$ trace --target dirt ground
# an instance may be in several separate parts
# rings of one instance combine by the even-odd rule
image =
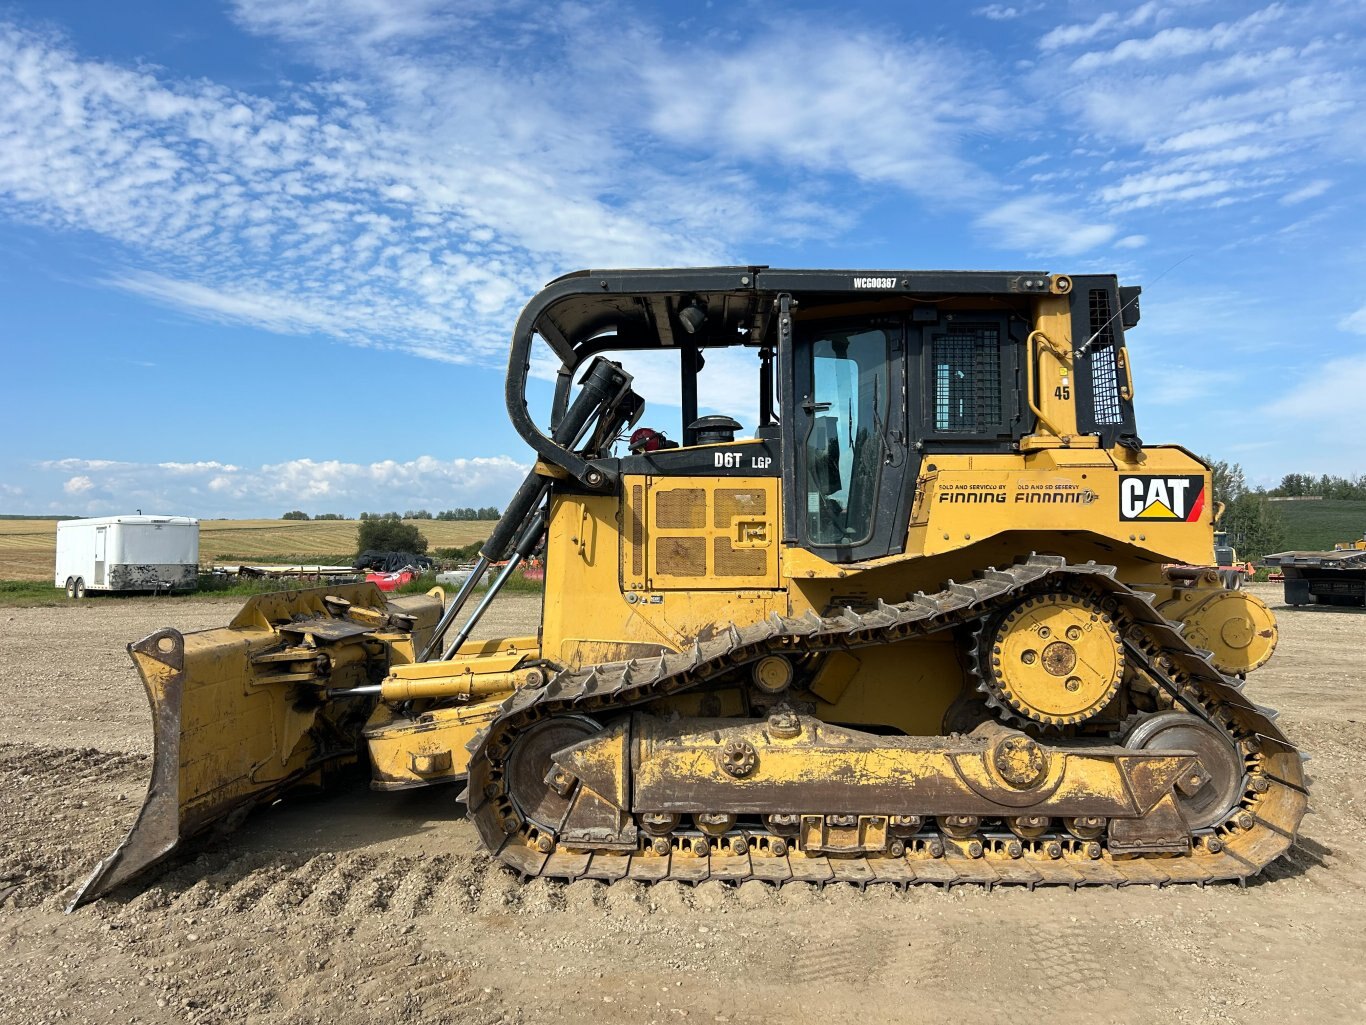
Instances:
[[[257,811],[236,833],[200,843],[143,886],[68,915],[61,910],[77,883],[122,836],[141,801],[151,759],[145,702],[122,645],[173,619],[185,630],[226,622],[236,602],[88,602],[55,608],[0,609],[6,642],[0,696],[7,714],[0,732],[0,1022],[516,1022],[941,1021],[1010,1022],[1061,1017],[1090,1022],[1360,1022],[1366,1017],[1366,614],[1352,609],[1280,609],[1279,587],[1262,585],[1257,592],[1279,610],[1280,650],[1248,687],[1255,699],[1281,709],[1283,728],[1312,755],[1313,804],[1294,855],[1248,886],[1051,890],[785,888],[574,883],[521,885],[483,856],[450,788],[393,796],[355,788]],[[536,617],[536,598],[511,596],[490,617],[488,632],[520,632]]]

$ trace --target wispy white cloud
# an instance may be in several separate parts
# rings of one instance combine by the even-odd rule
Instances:
[[[81,59],[59,40],[0,25],[0,190],[13,213],[56,228],[92,231],[122,245],[141,265],[109,276],[119,287],[185,309],[288,333],[317,332],[479,358],[496,353],[521,300],[553,274],[571,266],[596,263],[714,262],[724,249],[705,220],[716,204],[680,202],[662,216],[612,195],[599,171],[587,167],[590,150],[610,160],[613,140],[592,135],[575,142],[564,129],[574,113],[531,104],[515,113],[516,97],[502,96],[504,121],[488,121],[487,107],[498,104],[499,82],[431,81],[450,100],[444,107],[449,123],[430,132],[425,107],[374,110],[356,85],[340,80],[300,88],[275,101],[202,82],[167,81],[152,73]],[[732,205],[742,205],[747,181],[732,181]],[[399,32],[394,27],[375,34],[382,41]],[[645,174],[642,190],[660,186]]]
[[[1165,61],[1215,51],[1224,51],[1246,42],[1251,34],[1275,22],[1284,14],[1286,9],[1281,4],[1274,4],[1238,20],[1201,28],[1179,27],[1166,28],[1148,37],[1124,39],[1109,50],[1088,52],[1077,57],[1072,63],[1073,71],[1088,72],[1110,65],[1128,62],[1150,62]],[[1138,10],[1155,10],[1157,4],[1146,4]]]
[[[60,488],[67,498],[54,504],[55,509],[88,514],[144,508],[202,516],[260,514],[272,508],[355,514],[363,509],[426,508],[432,511],[461,506],[501,505],[527,472],[527,465],[508,457],[445,459],[423,456],[412,460],[365,463],[302,458],[249,467],[209,460],[192,463],[145,463],[74,458],[44,462],[36,466],[40,481],[47,473],[65,477]]]
[[[1104,12],[1090,22],[1061,25],[1047,31],[1039,41],[1040,49],[1047,52],[1087,43],[1098,38],[1148,24],[1159,14],[1160,6],[1157,2],[1147,2],[1125,14],[1114,12]]]
[[[1022,17],[1032,9],[1037,9],[1037,5],[1009,5],[994,3],[972,9],[972,14],[994,21],[1010,21]]]
[[[1059,207],[1043,197],[1029,196],[1009,200],[981,214],[975,222],[979,228],[996,233],[1008,246],[1030,253],[1073,256],[1095,248],[1109,241],[1116,233],[1115,225],[1089,223],[1084,219]]]
[[[1159,406],[1181,406],[1193,402],[1207,400],[1241,382],[1240,373],[1203,367],[1194,367],[1168,361],[1143,370],[1140,377],[1145,402]]]
[[[1178,202],[1221,195],[1235,188],[1235,183],[1209,171],[1179,171],[1168,173],[1150,172],[1126,177],[1100,190],[1100,196],[1117,209],[1133,209],[1164,203]]]
[[[1339,320],[1338,325],[1340,329],[1356,334],[1366,335],[1366,304]]]
[[[131,467],[137,464],[114,460],[76,458],[72,457],[55,460],[46,460],[37,464],[39,469],[63,472],[86,471],[115,471]]]
[[[1353,17],[1345,7],[1269,4],[1240,18],[1208,23],[1201,8],[1148,4],[1132,12],[1161,29],[1079,54],[1064,64],[1056,60],[1069,48],[1133,31],[1120,14],[1103,14],[1085,26],[1064,26],[1045,35],[1043,46],[1057,53],[1036,75],[1037,87],[1054,91],[1095,142],[1105,145],[1109,154],[1103,163],[1085,162],[1072,170],[1116,216],[1149,209],[1209,208],[1272,198],[1290,205],[1322,196],[1325,161],[1340,159],[1354,118],[1359,118],[1363,85],[1354,53]]]
[[[1280,396],[1263,407],[1264,414],[1286,421],[1309,422],[1339,436],[1339,442],[1356,443],[1356,431],[1352,428],[1360,414],[1361,396],[1366,393],[1366,357],[1354,356],[1327,361],[1285,389]]]
[[[321,38],[355,41],[363,45],[374,45],[404,38],[427,37],[440,32],[465,29],[477,24],[478,15],[487,14],[494,4],[468,0],[454,5],[444,0],[405,0],[400,5],[386,0],[232,0],[233,13],[240,22],[258,32],[298,42],[311,42]]]
[[[657,61],[644,68],[643,79],[653,104],[649,122],[656,133],[683,146],[717,148],[745,160],[777,158],[814,171],[847,173],[866,182],[895,184],[918,194],[955,199],[990,186],[989,175],[964,155],[963,139],[969,134],[998,129],[1015,113],[1007,95],[942,47],[867,36],[833,36],[808,28],[772,37],[739,52],[699,54],[686,63]]]
[[[731,47],[678,47],[661,31],[594,8],[541,9],[520,33],[489,29],[490,4],[240,1],[233,10],[241,26],[297,46],[333,74],[309,85],[284,85],[271,97],[82,58],[59,38],[0,25],[0,194],[11,214],[58,229],[95,232],[121,246],[123,258],[104,283],[196,315],[286,334],[325,334],[360,344],[395,346],[432,359],[496,362],[520,303],[552,274],[579,265],[701,265],[743,258],[746,240],[792,241],[847,232],[875,196],[840,185],[847,180],[973,211],[1014,197],[973,152],[982,137],[1012,132],[1033,115],[966,54],[943,42],[853,33],[797,19]],[[1067,232],[1063,254],[1107,231]],[[1030,249],[1047,248],[1056,236],[1044,234]]]
[[[327,303],[287,294],[273,294],[252,291],[232,284],[217,288],[191,281],[178,280],[148,271],[130,271],[104,278],[104,284],[218,321],[251,325],[282,334],[300,334],[323,333],[339,337],[360,336],[366,310],[345,310],[348,303],[344,300]]]
[[[1280,202],[1284,205],[1296,205],[1318,197],[1327,192],[1333,185],[1333,180],[1320,178],[1311,181],[1281,197]]]

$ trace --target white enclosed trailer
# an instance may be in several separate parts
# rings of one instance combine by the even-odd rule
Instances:
[[[193,589],[197,583],[199,551],[199,520],[190,517],[129,515],[58,521],[57,525],[55,586],[65,588],[69,597],[80,598],[88,591],[164,591]]]

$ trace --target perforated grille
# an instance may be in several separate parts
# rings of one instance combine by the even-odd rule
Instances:
[[[998,429],[1002,420],[1001,374],[999,332],[993,325],[964,325],[950,328],[947,332],[935,334],[932,340],[932,355],[934,366],[934,401],[935,429],[944,432],[980,433]]]
[[[1123,423],[1123,413],[1120,403],[1118,368],[1112,328],[1113,318],[1109,291],[1104,289],[1091,289],[1089,293],[1089,309],[1091,348],[1091,368],[1094,422],[1098,425],[1114,425]]]
[[[655,539],[654,574],[678,577],[702,577],[706,575],[706,537],[678,537],[662,536]]]
[[[724,537],[717,537],[714,541],[713,552],[714,570],[715,576],[736,576],[755,577],[765,575],[767,568],[766,552],[762,549],[739,549],[733,548],[729,539]]]
[[[766,496],[763,491],[747,489],[732,489],[718,488],[714,494],[714,527],[719,528],[729,528],[735,518],[763,517],[766,513]]]
[[[705,490],[688,488],[655,492],[655,526],[662,529],[700,529],[706,526],[705,507]]]
[[[632,490],[630,514],[631,572],[632,576],[639,577],[643,575],[644,524],[643,519],[643,495],[644,489],[642,485],[633,485]]]

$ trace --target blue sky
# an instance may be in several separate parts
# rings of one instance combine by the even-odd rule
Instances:
[[[93,514],[137,509],[207,516],[503,504],[528,462],[501,406],[505,348],[520,305],[552,276],[581,267],[749,264],[883,268],[1008,268],[1113,272],[1145,287],[1142,324],[1132,334],[1141,435],[1242,462],[1254,481],[1272,484],[1285,472],[1366,473],[1360,423],[1366,394],[1365,6],[1354,0],[1259,4],[1225,2],[914,4],[519,3],[514,0],[237,0],[229,3],[0,1],[0,335],[6,371],[1,388],[0,512]],[[750,371],[718,359],[702,381],[721,410],[747,412]],[[679,414],[656,406],[645,422],[674,426]]]

